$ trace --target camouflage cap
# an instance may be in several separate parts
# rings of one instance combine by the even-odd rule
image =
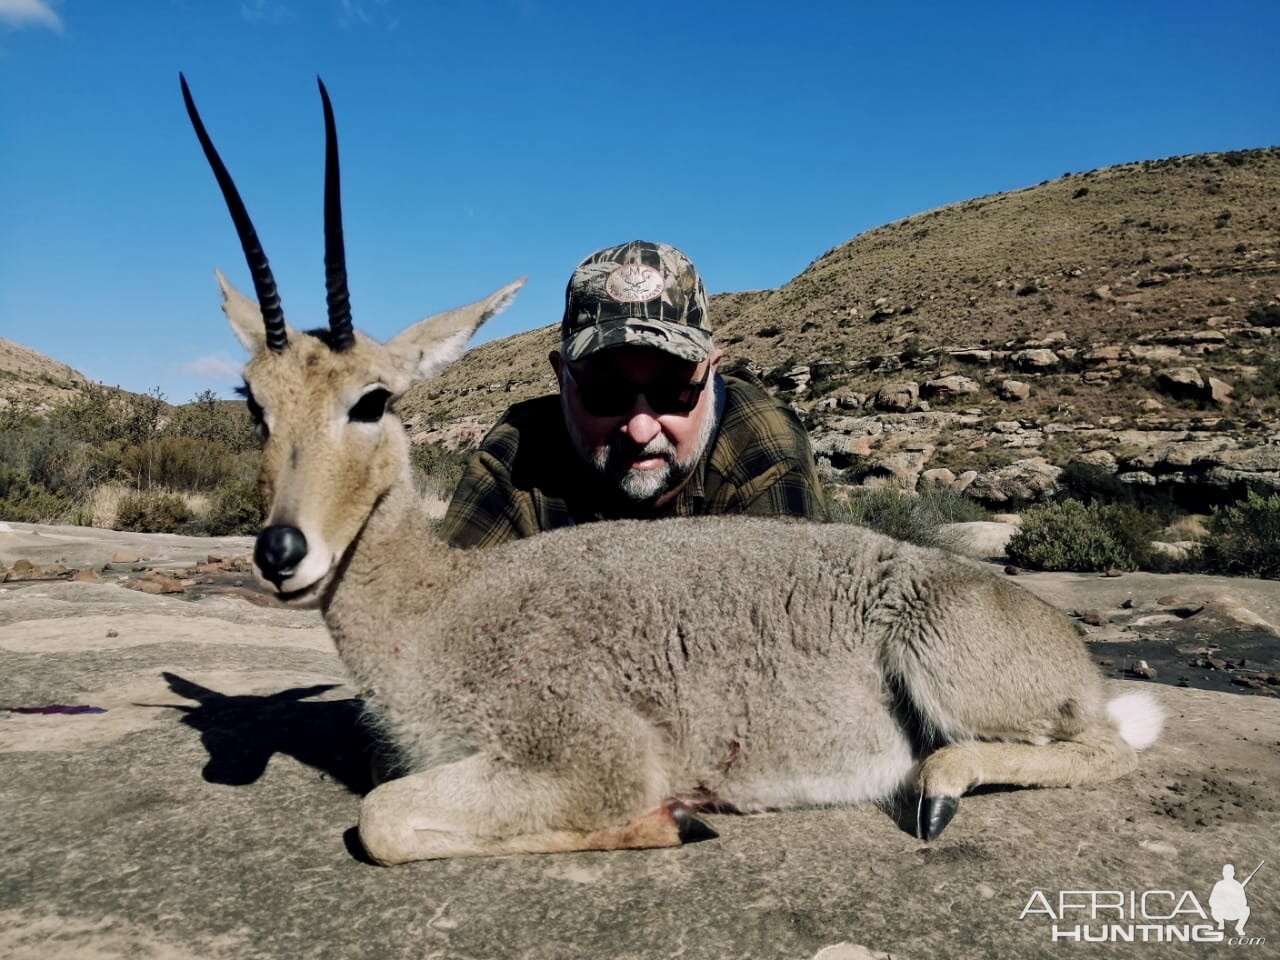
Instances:
[[[633,241],[595,252],[577,266],[566,289],[566,306],[561,326],[561,351],[566,360],[576,361],[603,349],[629,344],[650,346],[694,363],[706,359],[712,351],[712,335],[706,324],[707,302],[703,284],[690,259],[669,244]]]

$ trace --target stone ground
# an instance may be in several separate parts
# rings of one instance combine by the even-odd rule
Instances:
[[[968,797],[942,839],[926,846],[875,807],[711,819],[719,839],[675,850],[422,863],[387,869],[366,864],[351,834],[368,767],[357,703],[316,613],[266,606],[236,562],[250,548],[248,539],[209,540],[12,524],[0,528],[0,564],[28,560],[41,571],[93,568],[101,580],[19,580],[0,586],[0,956],[16,958],[274,958],[295,956],[453,958],[865,958],[1038,957],[1064,952],[1043,913],[1018,918],[1036,890],[1054,904],[1063,890],[1190,891],[1207,911],[1209,890],[1229,862],[1241,877],[1266,860],[1248,888],[1252,914],[1245,933],[1264,944],[1112,944],[1084,949],[1105,957],[1275,956],[1280,932],[1280,708],[1265,665],[1250,673],[1252,657],[1276,659],[1280,584],[1195,577],[1024,575],[1017,581],[1080,616],[1116,675],[1163,642],[1174,652],[1148,688],[1170,711],[1166,732],[1133,776],[1094,789],[990,792]],[[1242,636],[1250,647],[1243,667],[1194,669],[1195,657],[1231,662]],[[152,593],[123,587],[156,578],[155,567],[171,582]],[[1116,692],[1144,681],[1114,678]]]

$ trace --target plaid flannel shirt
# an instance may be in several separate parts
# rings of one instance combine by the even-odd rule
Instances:
[[[482,442],[453,495],[443,523],[442,536],[455,547],[485,547],[565,526],[638,515],[609,500],[598,477],[582,462],[567,433],[558,396],[553,394],[513,405]],[[794,412],[748,381],[724,375],[724,405],[717,433],[684,489],[662,511],[639,514],[648,518],[716,514],[743,514],[798,517],[824,521],[829,519],[807,435]]]

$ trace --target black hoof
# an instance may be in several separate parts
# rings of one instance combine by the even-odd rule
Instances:
[[[689,810],[682,806],[674,806],[671,811],[672,816],[677,826],[679,840],[684,844],[693,843],[714,839],[718,837],[718,833],[705,822],[692,814]]]
[[[922,796],[919,802],[917,817],[917,836],[927,841],[935,840],[951,821],[958,807],[958,798],[947,796]]]

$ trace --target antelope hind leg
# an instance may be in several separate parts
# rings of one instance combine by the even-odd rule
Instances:
[[[1136,753],[1109,725],[1101,725],[1075,740],[1057,740],[1042,744],[990,741],[971,741],[944,746],[924,759],[917,774],[919,805],[917,813],[917,835],[926,840],[935,839],[952,819],[961,796],[975,785],[988,784],[1033,787],[1068,787],[1114,779],[1131,771],[1136,765]]]

